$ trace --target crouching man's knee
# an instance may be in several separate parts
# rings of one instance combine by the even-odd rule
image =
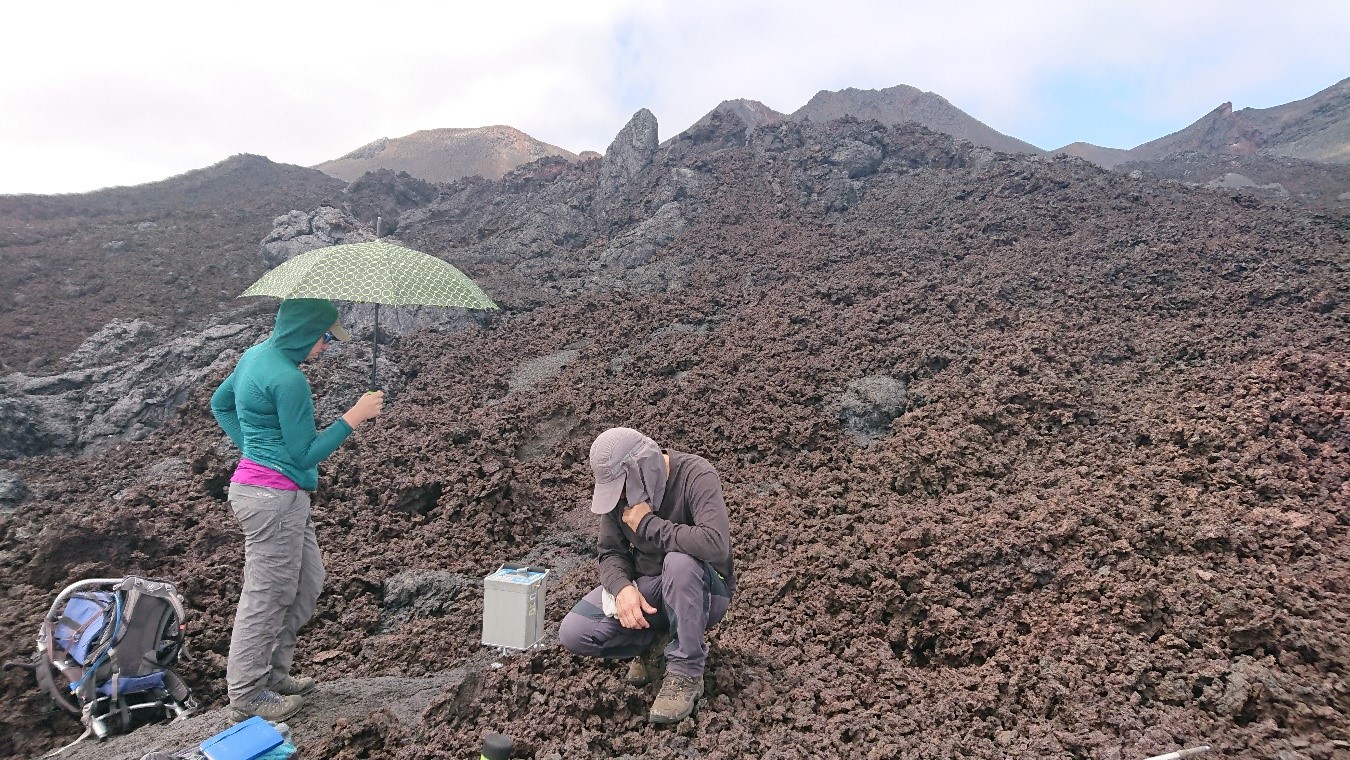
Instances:
[[[707,585],[706,572],[704,563],[687,554],[672,551],[664,556],[661,580],[663,591],[666,596],[673,596],[681,593],[702,592]]]
[[[601,608],[601,600],[602,590],[597,588],[577,602],[564,618],[559,627],[559,642],[562,647],[573,654],[584,656],[601,656],[608,636],[608,621]]]
[[[570,653],[583,656],[591,654],[593,650],[593,641],[588,641],[588,634],[592,627],[589,620],[583,616],[575,613],[569,612],[560,624],[558,636],[560,645]]]

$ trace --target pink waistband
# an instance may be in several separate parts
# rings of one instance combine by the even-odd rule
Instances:
[[[231,478],[231,482],[277,489],[297,491],[301,490],[298,485],[282,473],[252,461],[246,458],[241,458],[239,463]]]

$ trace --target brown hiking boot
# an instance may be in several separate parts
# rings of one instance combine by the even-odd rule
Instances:
[[[261,717],[270,722],[277,722],[285,720],[296,714],[305,704],[304,698],[296,695],[282,696],[271,690],[265,690],[246,702],[231,706],[230,716],[231,722],[238,723],[255,716]]]
[[[651,645],[647,651],[631,660],[624,679],[626,683],[636,686],[644,686],[658,679],[664,669],[665,663],[664,649],[670,640],[669,632],[663,632],[655,637]]]
[[[692,714],[700,697],[704,694],[704,680],[702,676],[691,678],[667,672],[657,696],[652,705],[649,715],[649,722],[656,724],[665,724],[678,723]]]
[[[644,686],[652,681],[650,673],[645,660],[645,656],[641,655],[632,659],[629,663],[628,669],[623,681],[627,683],[636,686]]]
[[[306,676],[296,677],[287,675],[287,677],[272,686],[271,690],[283,696],[305,695],[312,691],[316,686],[316,682],[314,678]]]

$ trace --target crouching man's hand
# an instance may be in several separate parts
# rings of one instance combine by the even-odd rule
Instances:
[[[624,508],[621,519],[635,534],[643,518],[651,512],[650,504],[645,501]]]
[[[658,610],[650,605],[636,585],[629,584],[615,598],[615,604],[618,621],[626,628],[633,629],[650,628],[649,624],[645,618],[645,614],[655,614]]]

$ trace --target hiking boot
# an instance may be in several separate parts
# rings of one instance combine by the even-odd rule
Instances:
[[[664,669],[665,663],[664,649],[670,640],[669,632],[663,632],[655,637],[651,645],[647,651],[630,661],[627,672],[624,678],[625,682],[634,686],[644,686],[658,679]]]
[[[270,722],[277,722],[285,720],[296,714],[303,706],[305,702],[304,698],[297,695],[283,696],[271,690],[263,690],[253,698],[237,706],[232,706],[230,717],[232,722],[238,723],[256,715]]]
[[[305,695],[312,691],[316,686],[316,682],[314,678],[305,676],[295,677],[288,675],[286,678],[270,687],[272,691],[283,696]]]
[[[625,682],[634,686],[645,686],[653,680],[645,656],[641,655],[632,659],[629,664],[627,672],[624,678]]]
[[[704,680],[702,676],[692,678],[671,673],[667,673],[657,696],[652,705],[649,715],[649,722],[656,724],[667,724],[678,723],[692,714],[699,699],[704,694]]]

